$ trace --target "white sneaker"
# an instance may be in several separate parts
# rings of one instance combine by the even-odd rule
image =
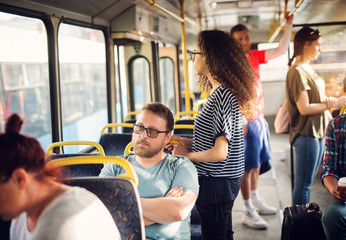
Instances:
[[[245,210],[244,213],[242,221],[242,223],[252,228],[257,229],[263,229],[263,230],[267,228],[267,222],[261,218],[255,209],[250,209],[252,210]]]
[[[277,211],[275,207],[271,207],[266,204],[260,200],[252,200],[253,204],[255,207],[258,213],[264,215],[272,215],[276,214],[276,210]]]

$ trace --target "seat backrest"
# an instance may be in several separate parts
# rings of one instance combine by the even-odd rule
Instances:
[[[96,142],[86,141],[63,141],[61,142],[54,142],[47,148],[46,152],[46,156],[51,160],[62,158],[89,156],[105,156],[104,150],[100,144]],[[98,176],[103,168],[103,164],[83,164],[81,165],[71,165],[65,166],[62,170],[62,175],[65,177],[71,177],[94,176]],[[96,152],[88,153],[69,153],[55,154],[53,151],[54,149],[60,147],[69,146],[71,145],[82,145],[91,146],[96,148]]]
[[[65,166],[62,170],[62,175],[65,177],[79,177],[94,176],[98,176],[100,173],[104,165],[102,164],[85,164],[81,165],[73,165]],[[98,154],[84,153],[77,153],[75,154],[61,154],[51,155],[50,158],[51,160],[62,158],[78,157],[89,156],[98,156]]]
[[[59,179],[64,183],[73,186],[77,186],[85,188],[98,196],[108,209],[112,216],[118,228],[121,235],[121,239],[145,239],[145,231],[142,210],[139,196],[137,188],[138,182],[138,178],[131,164],[123,158],[110,156],[85,156],[81,157],[62,158],[49,161],[46,165],[47,169],[79,164],[90,164],[111,163],[121,166],[126,172],[116,177],[89,177],[63,178]]]
[[[187,137],[190,136],[192,137],[193,135],[193,126],[194,120],[192,119],[188,119],[184,120],[177,120],[174,125],[174,135],[185,136]]]
[[[131,133],[132,135],[133,131],[133,127],[123,127],[123,133]],[[125,123],[129,123],[132,124],[136,123],[136,119],[128,119],[130,120],[126,120]]]
[[[121,236],[121,239],[130,239],[137,240],[145,239],[145,231],[139,195],[136,187],[132,181],[128,179],[116,177],[86,177],[82,178],[74,178],[64,179],[63,182],[69,185],[82,187],[88,190],[98,196],[108,209],[112,216],[117,226]]]
[[[106,156],[118,156],[122,155],[128,143],[131,142],[132,138],[132,134],[124,133],[123,134],[119,133],[108,133],[106,134],[102,134],[99,142],[100,144],[103,148]]]

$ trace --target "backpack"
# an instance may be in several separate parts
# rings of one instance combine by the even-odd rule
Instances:
[[[286,207],[284,211],[284,216],[281,235],[281,240],[311,240],[309,239],[318,240],[326,240],[321,220],[322,214],[319,207],[316,203],[309,203],[305,205],[298,205],[290,207]]]

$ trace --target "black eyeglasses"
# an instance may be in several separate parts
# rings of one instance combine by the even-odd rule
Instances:
[[[190,52],[189,55],[190,53],[190,58],[193,62],[195,59],[195,55],[198,54],[202,54],[202,52]]]
[[[160,131],[155,129],[149,128],[145,128],[145,127],[140,125],[134,124],[133,129],[134,133],[138,134],[142,134],[144,131],[145,129],[146,131],[146,133],[148,137],[155,138],[157,137],[159,133],[168,133],[171,131]]]

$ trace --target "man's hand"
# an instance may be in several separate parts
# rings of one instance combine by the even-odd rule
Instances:
[[[165,197],[181,197],[184,192],[183,193],[183,188],[181,187],[175,187],[173,188],[167,193]]]

